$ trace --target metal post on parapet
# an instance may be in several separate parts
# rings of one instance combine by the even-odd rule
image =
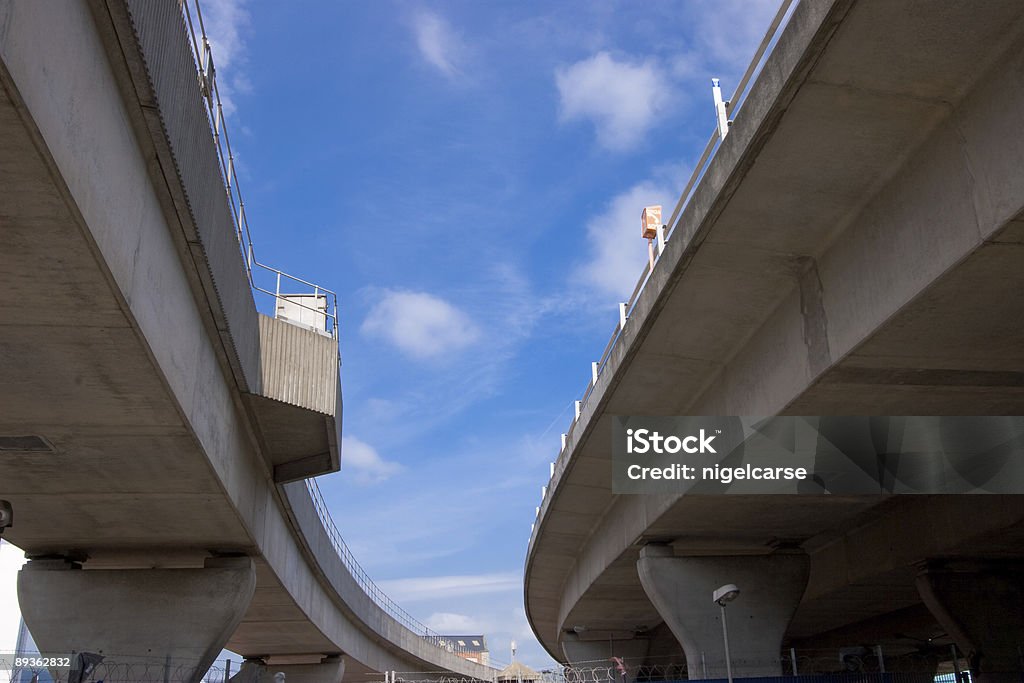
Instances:
[[[648,240],[648,250],[650,271],[653,271],[656,260],[661,254],[664,248],[664,235],[661,218],[662,209],[661,205],[652,205],[644,208],[641,215],[642,231],[642,237]],[[658,245],[657,254],[655,251],[654,242],[657,238]]]
[[[882,646],[878,644],[874,645],[874,650],[878,664],[880,673],[885,673],[886,670],[884,660]]]
[[[723,100],[719,79],[713,77],[712,82],[713,96],[716,114],[716,123],[719,136],[723,142],[729,130],[728,107],[730,103]]]

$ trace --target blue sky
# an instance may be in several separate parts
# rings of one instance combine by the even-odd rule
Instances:
[[[709,78],[718,76],[730,94],[778,7],[778,0],[690,0],[630,2],[280,2],[268,0],[203,0],[258,257],[263,262],[336,290],[340,296],[345,409],[342,471],[319,482],[343,535],[369,574],[413,615],[440,632],[485,632],[495,661],[509,662],[509,640],[519,641],[519,660],[541,668],[551,662],[532,636],[523,611],[522,571],[530,528],[562,432],[617,319],[617,304],[629,296],[647,257],[638,222],[643,205],[662,203],[667,217],[715,124]]]

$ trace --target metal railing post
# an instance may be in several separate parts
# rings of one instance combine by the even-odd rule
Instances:
[[[588,398],[597,381],[598,371],[608,358],[621,337],[620,333],[625,327],[628,312],[637,302],[666,246],[670,231],[674,230],[697,182],[702,179],[716,149],[716,142],[724,141],[732,121],[728,116],[739,108],[747,92],[749,83],[769,46],[778,32],[794,0],[783,0],[751,61],[741,78],[731,99],[727,101],[723,99],[719,79],[713,77],[712,81],[716,118],[716,126],[679,198],[667,223],[660,226],[653,237],[648,239],[648,263],[627,302],[619,304],[618,330],[612,336],[599,362],[592,364],[592,379],[583,396],[584,401]],[[574,423],[580,418],[581,401],[576,401]],[[655,236],[657,243],[657,254],[655,250]],[[563,438],[562,450],[566,446]]]

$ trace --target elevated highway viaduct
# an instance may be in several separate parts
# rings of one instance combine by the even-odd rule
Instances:
[[[157,661],[173,667],[174,680],[197,681],[223,647],[266,662],[292,682],[379,679],[377,671],[438,672],[489,680],[493,670],[468,661],[409,627],[398,610],[384,609],[353,562],[339,557],[340,541],[303,479],[338,469],[342,411],[336,319],[329,332],[258,314],[250,287],[247,235],[226,190],[210,119],[181,5],[177,0],[0,0],[0,288],[0,498],[12,502],[16,521],[3,535],[32,558],[18,578],[22,615],[44,653],[93,652],[113,661]],[[159,666],[152,680],[168,680]]]
[[[1024,499],[1021,495],[815,496],[613,495],[610,480],[612,417],[620,415],[1020,415],[1024,410],[1024,81],[1024,5],[1011,0],[981,3],[817,0],[797,4],[720,146],[671,230],[667,245],[568,432],[538,514],[526,559],[525,600],[532,629],[552,656],[567,662],[625,657],[629,662],[687,665],[690,678],[725,678],[720,612],[711,591],[726,582],[745,586],[728,613],[737,676],[779,675],[782,648],[828,652],[838,668],[840,646],[881,645],[891,668],[912,652],[934,660],[956,643],[981,677],[1020,668],[1020,646],[1024,641],[1022,574]]]

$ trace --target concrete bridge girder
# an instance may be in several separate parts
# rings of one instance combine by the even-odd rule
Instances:
[[[172,0],[0,0],[0,233],[0,276],[11,295],[0,306],[5,356],[19,360],[4,367],[4,391],[0,393],[0,434],[37,434],[54,447],[47,453],[4,453],[0,498],[13,502],[19,522],[4,537],[33,555],[89,557],[85,570],[72,572],[97,582],[101,571],[161,567],[131,575],[200,567],[209,553],[249,555],[255,566],[256,590],[227,646],[243,655],[346,652],[350,680],[372,679],[375,670],[450,671],[487,678],[490,670],[438,648],[398,622],[365,593],[335,550],[303,484],[286,490],[281,483],[337,469],[341,402],[336,339],[258,315],[235,231],[179,3]],[[291,512],[301,502],[304,529],[317,528],[317,541],[304,538]]]
[[[1024,286],[1024,142],[1017,129],[1024,107],[1024,6],[1008,0],[971,8],[948,2],[914,6],[880,0],[799,3],[685,211],[566,440],[566,462],[548,485],[529,550],[526,575],[527,614],[541,642],[557,657],[562,633],[574,624],[596,623],[608,631],[639,624],[655,629],[661,616],[630,570],[645,543],[672,542],[678,554],[737,555],[764,553],[779,539],[800,542],[811,556],[811,578],[786,637],[804,643],[866,622],[886,632],[880,617],[922,604],[914,583],[915,564],[932,557],[1011,557],[1019,555],[1024,529],[1022,496],[875,497],[783,500],[769,497],[614,496],[607,482],[610,416],[631,414],[748,415],[1020,414],[1024,300],[1015,294]]]

